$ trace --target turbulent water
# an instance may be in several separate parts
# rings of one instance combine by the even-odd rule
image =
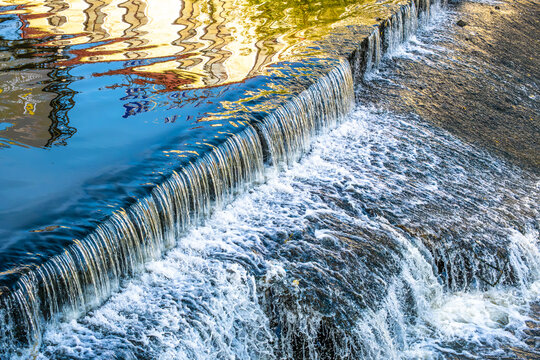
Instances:
[[[316,138],[299,163],[281,163],[264,171],[265,181],[213,215],[206,224],[190,231],[163,259],[149,263],[144,274],[122,284],[122,290],[101,307],[78,319],[47,327],[36,358],[170,359],[285,358],[383,358],[470,359],[538,358],[538,303],[540,296],[539,216],[537,206],[540,196],[538,176],[498,158],[424,122],[419,116],[389,111],[382,105],[360,105],[337,127]],[[436,45],[420,37],[394,57],[418,57],[419,48],[436,52]],[[383,77],[392,75],[392,67],[377,75]]]
[[[79,320],[47,328],[38,358],[288,358],[452,358],[498,356],[527,347],[526,323],[530,301],[539,298],[540,260],[537,223],[538,179],[413,118],[407,118],[369,108],[359,107],[339,127],[318,139],[301,162],[278,172],[268,172],[266,181],[212,216],[206,225],[193,230],[164,259],[147,264],[147,273],[124,284],[122,291],[112,297],[105,305]],[[487,291],[480,291],[482,278],[477,275],[478,287],[454,291],[445,285],[445,274],[438,272],[429,250],[442,242],[475,241],[479,251],[497,241],[509,254],[498,285]],[[417,225],[426,234],[442,236],[435,244],[406,230]],[[473,254],[462,252],[458,255],[471,258]],[[500,276],[494,268],[491,275]]]
[[[140,275],[121,281],[120,288],[107,302],[81,317],[68,314],[44,327],[42,336],[30,353],[36,359],[396,359],[511,359],[540,357],[539,346],[540,269],[539,230],[540,176],[428,124],[422,117],[386,103],[387,97],[371,92],[390,82],[399,89],[405,75],[396,74],[393,62],[428,61],[430,56],[448,51],[428,29],[404,48],[397,45],[417,26],[415,21],[394,20],[411,29],[370,37],[366,69],[371,70],[357,92],[358,104],[336,127],[317,116],[318,108],[308,104],[319,94],[331,91],[333,81],[314,90],[256,127],[272,164],[263,168],[261,152],[257,164],[237,165],[254,167],[244,181],[258,181],[250,190],[242,189],[234,201],[214,212],[206,222],[167,242],[175,245],[162,259],[148,262]],[[455,14],[439,11],[441,32],[448,26],[443,19],[455,19]],[[390,48],[393,59],[381,59],[380,47]],[[239,149],[260,149],[261,145],[240,143]],[[325,125],[329,127],[309,142],[312,133]],[[340,73],[334,76],[350,81],[350,75]],[[332,118],[340,117],[340,109],[333,109]],[[344,91],[342,104],[351,95]],[[383,61],[383,71],[374,70]]]

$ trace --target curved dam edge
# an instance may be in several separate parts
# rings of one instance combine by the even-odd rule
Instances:
[[[124,209],[119,209],[83,239],[76,240],[61,253],[48,259],[41,265],[32,267],[11,286],[0,290],[1,354],[13,354],[30,345],[36,347],[40,342],[43,327],[48,321],[77,317],[105,301],[120,285],[121,280],[142,270],[145,262],[158,258],[176,245],[176,241],[187,228],[201,223],[215,207],[227,202],[249,185],[264,180],[264,167],[295,161],[309,145],[309,139],[320,130],[332,126],[354,106],[354,84],[362,81],[366,73],[377,67],[382,55],[389,52],[415,32],[419,22],[429,20],[432,0],[414,0],[400,3],[389,9],[389,15],[373,26],[350,26],[339,29],[319,44],[330,56],[339,59],[334,67],[310,85],[263,118],[254,120],[251,114],[243,115],[252,121],[242,130],[229,136],[220,144],[201,154],[152,189],[149,194]]]

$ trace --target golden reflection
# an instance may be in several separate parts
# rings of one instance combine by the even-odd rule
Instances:
[[[385,6],[358,5],[358,1],[348,0],[329,0],[324,2],[309,0],[264,1],[256,0],[9,0],[2,0],[0,5],[18,5],[16,9],[9,10],[2,13],[17,14],[23,24],[21,31],[24,39],[41,39],[44,45],[65,49],[70,55],[69,59],[62,61],[62,65],[117,61],[144,60],[145,62],[129,64],[119,71],[107,72],[101,75],[130,74],[148,77],[152,83],[164,85],[166,90],[205,87],[237,82],[264,72],[269,64],[284,60],[293,60],[299,53],[298,48],[327,34],[335,27],[352,24],[371,24]]]
[[[42,91],[44,86],[36,86],[35,83],[40,80],[43,81],[47,80],[47,72],[43,70],[33,70],[25,72],[4,72],[0,73],[0,112],[2,115],[0,119],[0,148],[12,145],[40,147],[46,146],[52,137],[49,131],[51,125],[51,121],[48,116],[51,111],[50,102],[56,95]]]

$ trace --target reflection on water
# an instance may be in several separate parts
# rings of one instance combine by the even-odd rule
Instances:
[[[179,0],[123,0],[27,1],[15,0],[6,2],[17,6],[1,13],[17,16],[22,24],[20,29],[22,39],[42,39],[41,45],[61,49],[67,57],[58,63],[66,66],[88,62],[129,61],[119,73],[143,76],[170,90],[174,89],[213,86],[229,82],[236,82],[261,73],[267,64],[277,60],[290,59],[294,52],[290,49],[307,40],[315,40],[328,33],[329,27],[347,14],[347,5],[356,2],[351,0],[323,2],[299,1],[268,2],[248,0],[183,1]]]
[[[0,68],[0,92],[3,117],[0,128],[0,146],[16,145],[42,147],[63,144],[77,131],[69,123],[67,111],[73,106],[73,92],[65,83],[70,82],[69,69],[82,64],[108,63],[91,70],[91,75],[97,77],[121,75],[123,80],[108,86],[125,88],[125,96],[120,99],[125,109],[124,118],[148,111],[163,104],[152,99],[151,93],[156,93],[210,87],[239,82],[270,71],[268,65],[281,61],[297,60],[315,40],[319,40],[337,26],[358,23],[371,24],[384,6],[357,5],[355,0],[307,1],[214,0],[206,1],[158,0],[1,0],[0,5],[0,56],[7,60]]]
[[[283,119],[294,115],[297,124],[305,120],[307,106],[319,116],[345,111],[342,98],[332,100],[331,91],[349,91],[350,86],[328,85],[323,93],[332,105],[315,111],[315,95],[297,97],[294,103],[300,115],[281,105],[313,85],[347,63],[337,55],[357,48],[364,35],[369,35],[376,18],[392,11],[388,5],[397,5],[400,0],[361,2],[355,0],[301,1],[208,0],[204,1],[156,0],[0,0],[0,152],[0,274],[0,286],[11,286],[21,276],[92,232],[113,214],[147,196],[155,187],[208,153],[246,133],[280,107]],[[349,25],[357,26],[346,39],[341,32]],[[327,35],[340,31],[340,40],[329,41]]]
[[[10,71],[0,72],[0,111],[2,115],[0,119],[0,148],[12,145],[39,147],[48,147],[54,145],[65,145],[67,140],[77,131],[69,125],[67,111],[74,106],[72,99],[74,92],[69,89],[69,76],[61,69],[50,69],[37,68],[20,71]]]
[[[84,237],[113,212],[147,194],[148,190],[175,171],[262,119],[341,63],[331,47],[357,46],[360,37],[357,32],[347,40],[322,43],[328,34],[350,25],[369,26],[392,9],[381,3],[347,0],[313,1],[207,0],[203,1],[157,0],[0,0],[0,200],[0,237],[6,240],[0,245],[1,271],[34,263],[28,254],[34,253],[45,259],[76,239]],[[388,0],[386,4],[398,4],[399,0]],[[30,232],[36,229],[54,229],[42,232]]]
[[[44,93],[42,88],[32,86],[37,81],[43,81],[47,79],[47,72],[42,70],[35,70],[26,72],[6,72],[0,73],[0,77],[2,102],[0,104],[0,110],[2,114],[2,119],[0,119],[0,129],[7,140],[7,145],[0,139],[0,147],[15,143],[31,146],[40,147],[46,146],[50,138],[49,129],[51,122],[47,115],[51,112],[50,101],[53,99],[52,94]]]

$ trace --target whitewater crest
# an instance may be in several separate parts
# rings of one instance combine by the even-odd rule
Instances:
[[[27,344],[39,344],[44,324],[51,320],[55,321],[77,317],[98,305],[118,288],[121,279],[137,273],[145,262],[159,258],[166,251],[177,245],[176,240],[191,226],[199,224],[216,208],[231,201],[235,194],[243,191],[251,184],[261,181],[265,156],[275,163],[291,161],[307,146],[309,137],[332,124],[349,112],[354,101],[354,96],[350,65],[343,60],[334,69],[270,115],[239,133],[232,135],[224,142],[188,165],[175,172],[164,182],[153,189],[150,195],[136,202],[128,208],[117,212],[84,239],[76,240],[63,252],[20,278],[15,289],[2,296],[2,314],[3,330],[1,343],[6,344],[5,350],[9,352]]]
[[[293,163],[280,172],[270,172],[265,181],[213,214],[203,226],[192,228],[163,259],[154,261],[102,306],[76,321],[62,322],[46,327],[39,355],[42,359],[66,356],[70,358],[92,357],[105,359],[112,354],[121,354],[121,358],[269,358],[329,359],[370,358],[445,358],[451,354],[475,354],[481,357],[508,354],[510,348],[526,348],[529,303],[538,298],[539,270],[538,230],[533,227],[539,218],[533,199],[538,198],[537,179],[463,143],[449,135],[413,119],[368,108],[357,109],[332,131],[317,138],[299,163]],[[433,244],[422,235],[411,235],[410,226],[421,223],[425,232],[447,231],[463,223],[457,232],[461,238],[481,244],[508,249],[508,264],[503,276],[507,279],[492,287],[481,283],[448,287],[446,275],[437,268]],[[481,200],[495,193],[523,200],[493,207]],[[500,270],[478,268],[469,271],[497,277]],[[466,200],[471,208],[456,208],[458,202]],[[500,181],[501,172],[510,177],[507,184]],[[459,193],[469,185],[471,194],[464,196]],[[431,220],[426,208],[439,215]],[[455,238],[440,242],[450,244]],[[462,257],[470,250],[462,249]],[[524,225],[519,232],[516,224]],[[483,255],[491,256],[488,248]]]

